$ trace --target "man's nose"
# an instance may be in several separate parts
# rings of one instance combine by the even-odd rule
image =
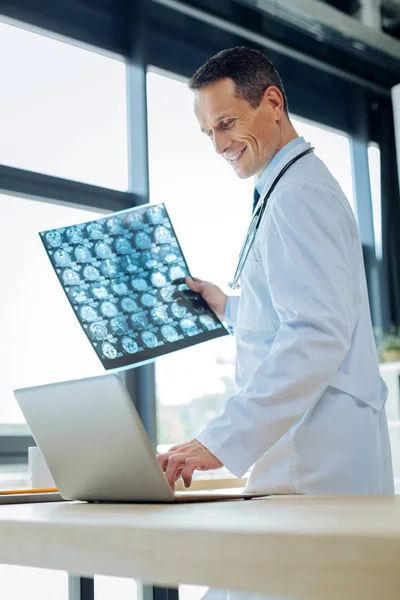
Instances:
[[[229,138],[229,134],[227,132],[221,131],[216,131],[214,134],[213,143],[214,141],[214,146],[216,153],[220,154],[224,154],[229,147],[231,142]]]

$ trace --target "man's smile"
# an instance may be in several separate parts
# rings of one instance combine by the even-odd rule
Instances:
[[[227,160],[232,164],[236,163],[241,157],[245,151],[247,147],[248,146],[246,146],[233,155],[229,156],[226,157]]]

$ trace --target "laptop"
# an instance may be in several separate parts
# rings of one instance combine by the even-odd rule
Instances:
[[[160,466],[133,402],[120,376],[115,373],[94,377],[14,390],[14,394],[35,440],[47,464],[63,499],[93,502],[151,502],[164,503],[206,501],[237,498],[246,499],[266,494],[248,494],[230,490],[210,491],[172,491]]]

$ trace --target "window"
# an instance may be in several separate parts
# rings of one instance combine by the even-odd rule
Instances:
[[[228,292],[227,284],[232,278],[240,248],[250,220],[254,185],[252,179],[240,180],[229,165],[213,151],[210,141],[201,133],[193,112],[193,97],[186,84],[165,73],[150,71],[147,80],[150,180],[150,196],[152,202],[165,202],[193,275],[212,281]],[[191,439],[215,416],[221,411],[226,401],[235,392],[234,379],[235,350],[233,337],[229,337],[204,344],[158,359],[156,363],[156,380],[159,445],[177,443]],[[317,153],[338,180],[353,206],[352,173],[349,138],[343,133],[294,117],[293,123],[298,132],[314,145]],[[159,97],[163,97],[163,111],[159,110]]]
[[[369,176],[370,180],[372,206],[373,222],[375,246],[375,252],[377,260],[382,260],[382,218],[381,195],[381,178],[380,155],[380,150],[379,145],[371,142],[368,146]]]
[[[0,22],[0,79],[1,83],[0,106],[0,164],[120,190],[127,190],[128,184],[127,133],[125,67],[124,63],[86,49]]]
[[[31,600],[55,600],[68,600],[68,576],[66,572],[47,569],[43,569],[10,565],[0,565],[0,576],[3,592],[11,598],[28,598]]]
[[[2,217],[2,235],[0,241],[0,250],[2,258],[2,293],[0,301],[0,314],[2,318],[2,341],[0,353],[0,362],[4,366],[0,386],[0,424],[22,423],[23,419],[12,393],[12,389],[99,374],[104,370],[89,344],[58,281],[38,235],[39,231],[86,221],[98,217],[98,212],[0,194],[0,210]]]
[[[229,165],[213,151],[210,141],[201,133],[192,109],[193,98],[185,83],[151,71],[147,79],[150,179],[150,197],[152,202],[165,202],[193,275],[214,282],[227,292],[227,284],[232,279],[241,245],[252,210],[253,184],[251,180],[239,180]],[[226,336],[158,359],[156,363],[156,377],[159,444],[177,443],[192,437],[216,415],[234,390],[233,378],[235,357],[234,340]],[[159,110],[159,97],[163,97],[163,111]]]
[[[198,586],[183,584],[179,585],[179,600],[201,600],[206,593],[209,588],[204,586]],[[221,590],[221,593],[224,594],[224,591]],[[216,591],[215,589],[212,591]]]
[[[109,600],[112,598],[118,598],[118,600],[136,600],[140,596],[138,588],[138,584],[135,580],[128,578],[123,578],[107,576],[100,576],[96,575],[94,578],[94,592],[95,600]]]
[[[314,146],[316,155],[322,160],[339,183],[353,210],[355,212],[352,166],[351,157],[350,139],[346,133],[314,123],[296,116],[291,116],[292,123],[298,134],[302,136]]]

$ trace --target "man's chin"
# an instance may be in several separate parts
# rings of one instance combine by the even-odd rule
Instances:
[[[241,168],[237,167],[239,168],[234,168],[234,170],[237,176],[241,179],[246,179],[254,175],[254,173],[249,169]]]

